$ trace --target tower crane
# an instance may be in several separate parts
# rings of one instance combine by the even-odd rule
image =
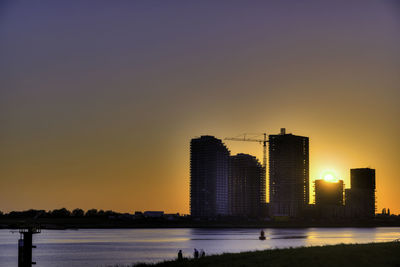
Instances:
[[[256,142],[263,144],[263,166],[265,171],[266,169],[266,143],[268,142],[266,133],[263,133],[263,139],[246,138],[248,137],[245,136],[249,134],[243,134],[243,137],[228,137],[223,140],[237,141],[241,141]]]
[[[267,150],[267,142],[268,142],[266,133],[263,133],[263,139],[247,138],[247,135],[249,134],[243,134],[242,136],[236,137],[228,137],[223,140],[236,141],[256,142],[257,142],[263,145],[263,163],[262,163],[264,174],[264,181],[267,182],[266,180],[267,178]],[[267,195],[268,195],[268,191],[267,190]],[[268,197],[267,196],[267,201],[268,199]]]

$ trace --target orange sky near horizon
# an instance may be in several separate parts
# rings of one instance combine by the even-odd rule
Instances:
[[[9,2],[0,4],[0,79],[2,83],[0,90],[0,211],[67,208],[98,209],[132,212],[139,210],[162,210],[169,213],[189,213],[189,139],[202,135],[213,135],[221,139],[245,133],[261,133],[276,134],[284,127],[288,133],[310,137],[310,182],[320,177],[325,170],[334,170],[349,189],[350,169],[368,167],[376,169],[377,211],[387,208],[393,213],[400,214],[400,122],[400,50],[400,6],[394,1],[336,1],[321,3],[314,1],[267,3],[252,2],[152,3],[58,3],[43,0],[42,4]],[[262,146],[256,143],[224,141],[232,153],[250,153],[262,161]]]

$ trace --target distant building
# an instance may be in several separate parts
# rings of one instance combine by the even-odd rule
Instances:
[[[262,215],[263,209],[265,209],[265,182],[264,170],[262,166],[256,158],[256,157],[246,154],[238,154],[229,158],[231,159],[230,166],[230,184],[229,188],[231,212],[235,216],[258,217]]]
[[[269,135],[269,175],[270,197],[270,214],[273,216],[285,216],[296,217],[309,203],[309,138],[290,134],[286,134],[284,127],[279,135]]]
[[[373,217],[375,214],[375,191],[376,187],[375,182],[375,169],[365,168],[359,168],[357,169],[351,169],[350,172],[351,188],[345,190],[345,196],[346,214],[351,217],[364,218],[369,217]]]
[[[191,139],[190,152],[190,207],[191,215],[195,217],[214,217],[220,215],[229,215],[229,197],[228,193],[229,165],[229,157],[230,153],[222,141],[212,136],[202,136],[198,138]]]
[[[180,214],[178,213],[174,213],[170,214],[164,214],[164,218],[168,220],[169,221],[175,221],[179,219],[180,218]]]
[[[342,179],[336,182],[331,182],[320,179],[318,180],[315,180],[315,206],[317,217],[330,218],[344,217],[344,184]]]
[[[164,212],[162,211],[145,211],[143,214],[144,217],[149,218],[160,218],[164,216]]]

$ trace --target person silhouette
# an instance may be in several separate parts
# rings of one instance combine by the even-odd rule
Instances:
[[[197,249],[195,247],[194,252],[194,259],[198,259],[199,257],[199,253]]]
[[[201,250],[200,255],[201,258],[205,257],[205,251],[203,250]]]
[[[179,250],[178,255],[178,259],[179,261],[183,260],[183,257],[182,250]]]

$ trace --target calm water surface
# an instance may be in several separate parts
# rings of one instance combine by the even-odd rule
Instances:
[[[381,227],[377,228],[316,228],[294,229],[264,229],[267,237],[265,241],[258,240],[260,229],[117,229],[61,230],[43,230],[41,234],[34,235],[34,245],[38,246],[33,251],[33,260],[37,262],[37,266],[47,267],[102,266],[108,266],[118,264],[129,264],[137,262],[155,262],[175,258],[179,249],[183,250],[184,256],[191,257],[194,248],[205,250],[207,255],[212,254],[219,254],[225,252],[234,252],[291,247],[346,243],[361,243],[390,241],[400,238],[400,227]],[[9,230],[0,230],[0,267],[17,267],[17,241],[19,237],[19,233],[13,233]]]

